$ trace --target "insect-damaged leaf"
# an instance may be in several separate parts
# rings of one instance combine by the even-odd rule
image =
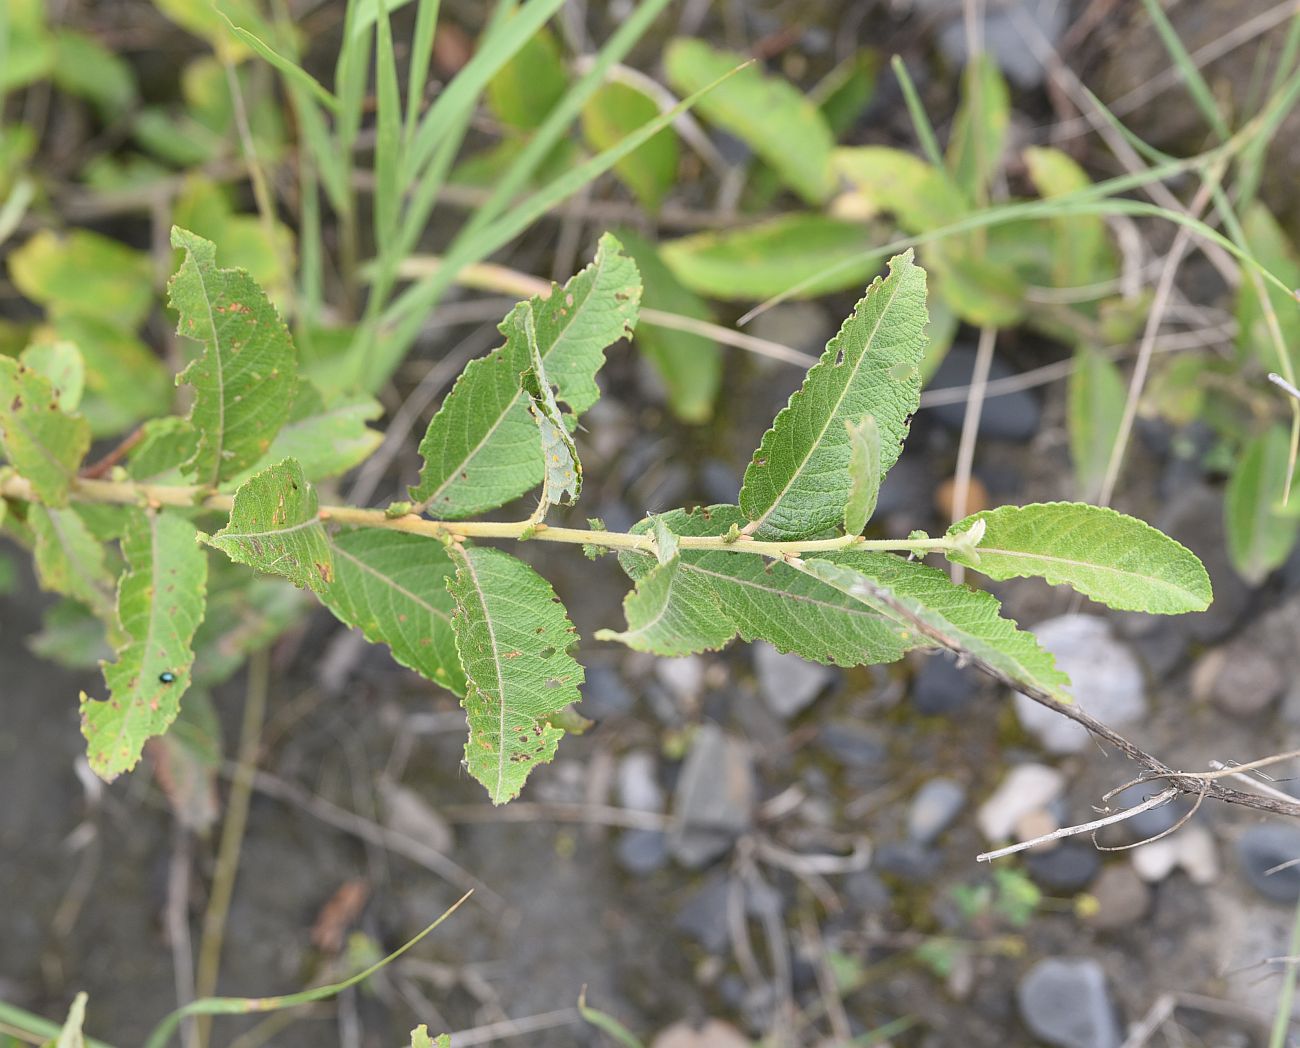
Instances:
[[[925,345],[925,272],[913,264],[911,250],[891,260],[889,277],[875,281],[769,429],[746,470],[739,503],[750,521],[745,530],[762,539],[798,539],[818,535],[841,525],[853,485],[850,471],[851,441],[846,424],[873,415],[880,434],[880,476],[897,461],[920,395],[919,368]]]
[[[849,473],[850,481],[849,496],[844,509],[844,528],[847,535],[860,535],[875,511],[882,477],[880,465],[881,446],[879,429],[873,416],[866,416],[859,423],[845,422],[850,439]]]
[[[282,575],[298,586],[323,594],[334,580],[334,565],[330,543],[319,518],[317,497],[297,460],[289,459],[256,473],[236,491],[228,525],[204,541],[223,551],[233,560],[266,572]]]
[[[514,309],[499,328],[507,342],[489,355],[468,364],[432,421],[419,448],[424,461],[419,484],[410,490],[411,498],[436,518],[456,519],[497,507],[523,494],[543,480],[544,462],[520,377],[532,364],[519,313],[526,305],[532,309],[539,351],[549,380],[558,388],[557,398],[576,415],[588,409],[600,396],[594,377],[604,360],[604,349],[633,330],[642,288],[635,264],[621,252],[617,239],[603,235],[594,262],[547,298],[536,297]]]
[[[194,655],[192,641],[205,612],[207,557],[198,544],[195,526],[180,514],[134,511],[128,523],[122,545],[127,565],[118,587],[117,614],[126,636],[116,661],[103,667],[110,698],[102,702],[81,694],[82,731],[87,741],[89,763],[95,772],[108,781],[136,766],[146,740],[163,733],[177,716],[180,698],[189,686]]]
[[[451,624],[453,601],[447,590],[447,580],[455,568],[440,544],[421,536],[380,529],[363,529],[338,534],[332,539],[335,574],[333,584],[320,596],[323,602],[343,623],[360,629],[368,641],[388,644],[396,661],[461,696],[465,694],[465,679],[458,660]]]
[[[0,446],[12,466],[30,482],[38,498],[46,505],[56,507],[66,505],[71,482],[90,444],[90,428],[85,419],[64,413],[58,394],[47,377],[25,364],[8,357],[0,356]]]
[[[170,242],[185,252],[185,258],[169,284],[169,301],[179,315],[178,333],[202,343],[205,349],[176,380],[194,386],[195,400],[190,419],[199,435],[197,450],[184,469],[200,483],[214,485],[240,474],[263,459],[292,408],[297,384],[296,352],[289,332],[260,287],[242,270],[216,268],[216,248],[211,242],[174,226]]]
[[[529,351],[530,367],[521,375],[521,386],[529,400],[529,409],[538,427],[544,466],[542,504],[538,514],[544,513],[546,506],[553,503],[571,505],[578,500],[582,483],[582,471],[574,441],[569,430],[569,422],[559,408],[553,389],[547,378],[537,339],[531,304],[523,303],[511,316],[521,326]]]
[[[516,797],[533,766],[551,761],[563,731],[549,721],[578,697],[584,671],[568,652],[578,636],[548,582],[521,561],[494,548],[453,548],[451,555],[457,571],[448,586],[457,607],[453,620],[457,650],[467,678],[464,704],[470,726],[465,752],[470,773],[485,786],[497,805]]]

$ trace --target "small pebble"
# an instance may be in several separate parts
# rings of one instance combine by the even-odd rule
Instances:
[[[1129,864],[1115,863],[1105,867],[1089,890],[1097,905],[1096,910],[1088,919],[1091,924],[1099,929],[1125,931],[1147,914],[1151,899],[1150,890]]]
[[[925,783],[913,797],[907,817],[908,833],[911,839],[924,844],[931,844],[956,819],[966,804],[966,789],[954,780],[946,778],[935,778]]]
[[[1025,856],[1025,866],[1030,875],[1039,886],[1051,892],[1066,895],[1084,891],[1097,875],[1101,866],[1101,857],[1095,848],[1078,841],[1065,840],[1046,850],[1033,849]]]
[[[969,666],[959,667],[955,659],[942,653],[924,656],[912,681],[910,691],[911,701],[919,713],[929,716],[949,715],[964,709],[976,695],[979,687],[978,671]]]
[[[979,828],[987,840],[993,843],[999,843],[1009,840],[1023,816],[1043,810],[1062,793],[1065,783],[1064,774],[1053,768],[1038,764],[1023,764],[1011,768],[994,792],[978,809],[976,818]]]
[[[1017,1000],[1023,1021],[1038,1039],[1057,1048],[1119,1048],[1122,1038],[1115,1007],[1108,990],[1104,971],[1098,961],[1082,958],[1050,958],[1036,963],[1021,980],[1017,989]]]
[[[806,660],[797,655],[782,653],[769,643],[758,641],[752,647],[754,661],[760,692],[766,704],[773,714],[783,719],[792,718],[808,706],[828,687],[835,677],[835,671],[830,667]]]
[[[1237,841],[1237,854],[1240,866],[1247,880],[1258,893],[1273,901],[1290,904],[1300,899],[1300,863],[1270,874],[1266,871],[1300,858],[1300,828],[1284,823],[1265,823],[1248,827]]]

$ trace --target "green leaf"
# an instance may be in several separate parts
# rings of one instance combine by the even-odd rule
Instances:
[[[997,581],[1018,577],[1041,577],[1050,583],[1067,585],[1093,599],[1114,608],[1158,614],[1175,614],[1204,610],[1212,600],[1211,583],[1201,562],[1189,550],[1144,522],[1109,509],[1078,503],[1046,503],[1021,507],[1007,506],[974,514],[948,528],[949,537],[966,533],[982,522],[984,531],[973,551],[951,550],[947,559],[970,567]]]
[[[287,328],[261,290],[243,270],[217,269],[215,245],[178,227],[172,227],[171,245],[184,250],[186,257],[169,284],[169,299],[179,315],[178,333],[203,343],[204,350],[176,380],[195,387],[195,400],[190,419],[200,436],[197,451],[185,468],[200,483],[213,484],[238,475],[266,456],[276,434],[289,415],[297,384],[296,353]]]
[[[681,554],[680,576],[706,583],[716,597],[719,613],[745,641],[766,640],[782,652],[793,652],[812,660],[846,667],[897,661],[912,644],[903,639],[901,630],[892,620],[784,562],[736,552],[687,550]],[[747,522],[742,512],[735,506],[713,506],[692,511],[679,510],[654,518],[679,535],[720,536]],[[646,554],[627,552],[620,554],[620,563],[633,579],[639,579],[653,569],[656,559]],[[695,590],[679,582],[672,595],[676,599],[695,595]],[[635,533],[644,533],[651,525],[645,520],[634,527]]]
[[[61,236],[49,230],[39,231],[8,257],[9,273],[15,285],[27,298],[50,309],[105,320],[122,329],[133,329],[139,326],[152,305],[152,266],[147,255],[101,235],[80,228]]]
[[[659,326],[645,316],[645,311],[651,309],[708,322],[713,320],[712,311],[704,300],[681,284],[663,262],[653,244],[630,231],[620,230],[617,235],[636,262],[644,285],[643,314],[637,325],[635,343],[653,364],[666,389],[670,408],[680,420],[690,423],[701,423],[710,419],[722,375],[723,357],[719,347],[712,339],[687,331]]]
[[[536,333],[536,327],[530,303],[523,303],[507,319],[507,323],[513,323],[518,329],[507,338],[522,336],[528,348],[530,365],[521,375],[521,387],[529,399],[529,409],[538,427],[544,468],[543,491],[537,517],[541,518],[550,504],[574,504],[578,500],[582,485],[582,470],[574,441],[569,431],[570,419],[575,426],[577,418],[564,416],[558,405],[553,387],[548,380]]]
[[[1300,287],[1300,257],[1280,226],[1262,204],[1253,204],[1242,216],[1247,248],[1259,263],[1270,270],[1291,287]],[[1254,280],[1243,277],[1237,291],[1236,316],[1238,326],[1237,345],[1242,359],[1255,359],[1266,369],[1285,373],[1286,369],[1279,359],[1277,346],[1271,334],[1265,311]],[[1294,297],[1271,285],[1265,285],[1294,369],[1300,372],[1300,307]]]
[[[334,565],[330,543],[318,515],[318,500],[299,463],[290,459],[261,471],[244,483],[235,493],[229,523],[214,535],[205,538],[207,544],[223,551],[234,561],[246,564],[260,571],[282,575],[298,586],[324,595],[334,579]]]
[[[654,517],[651,523],[655,536],[657,564],[637,579],[635,589],[625,597],[624,608],[628,626],[626,631],[599,630],[595,639],[619,642],[633,649],[668,656],[676,656],[723,648],[737,632],[706,579],[684,568],[676,537],[663,517]]]
[[[42,376],[49,382],[59,409],[65,412],[75,412],[80,404],[85,384],[85,366],[82,356],[75,345],[66,341],[44,341],[31,344],[19,357],[22,364]]]
[[[500,327],[507,344],[466,367],[431,423],[419,448],[425,462],[418,485],[410,489],[411,498],[435,517],[453,520],[499,506],[529,491],[544,478],[544,463],[533,418],[519,378],[530,366],[530,353],[516,315],[522,307],[532,310],[540,353],[549,379],[558,387],[558,398],[576,415],[588,409],[600,395],[594,379],[608,345],[632,333],[642,288],[634,262],[621,252],[618,241],[608,234],[603,236],[594,262],[547,298],[537,296],[513,310]]]
[[[1032,634],[1017,629],[1014,623],[1000,616],[998,601],[989,594],[953,584],[945,574],[930,567],[889,554],[855,552],[804,561],[801,569],[829,586],[898,621],[914,645],[938,645],[973,656],[1016,681],[1040,687],[1064,701],[1070,701],[1064,691],[1069,679],[1056,667],[1052,655],[1042,648]]]
[[[1010,101],[1008,87],[995,61],[985,54],[972,57],[963,71],[961,102],[955,117],[946,160],[956,183],[971,200],[981,200],[1000,166],[1010,119]]]
[[[425,1024],[421,1024],[411,1031],[410,1048],[451,1048],[451,1040],[450,1035],[444,1033],[431,1038]]]
[[[85,364],[85,388],[80,409],[95,436],[116,436],[145,419],[164,414],[169,410],[174,387],[171,374],[149,347],[133,334],[104,319],[60,311],[52,320],[49,336],[76,345]]]
[[[54,389],[45,375],[11,358],[0,356],[0,444],[11,465],[32,484],[35,493],[42,502],[53,507],[66,506],[71,484],[90,444],[90,429],[85,419],[64,413]]]
[[[382,442],[383,434],[365,424],[383,415],[383,407],[373,398],[362,394],[344,395],[327,406],[321,394],[311,382],[301,381],[289,417],[276,435],[266,456],[271,462],[291,458],[299,462],[307,479],[313,482],[343,474],[365,460]]]
[[[140,483],[182,485],[184,481],[180,467],[193,456],[197,443],[197,434],[186,419],[172,416],[148,420],[141,428],[141,439],[131,451],[127,461],[126,469],[131,478]]]
[[[122,547],[128,566],[119,583],[117,614],[127,640],[118,650],[117,660],[103,669],[110,695],[108,701],[97,701],[81,693],[82,732],[87,741],[90,767],[108,782],[137,765],[145,741],[164,732],[177,716],[181,697],[190,685],[190,670],[195,656],[191,644],[205,611],[207,558],[198,544],[195,526],[179,514],[135,511],[127,528]]]
[[[548,721],[578,698],[584,671],[568,652],[578,636],[550,585],[529,566],[501,551],[476,547],[451,550],[457,572],[449,587],[457,608],[453,621],[457,650],[468,681],[464,704],[470,726],[465,752],[469,771],[488,791],[495,805],[516,797],[533,766],[551,761],[563,732]]]
[[[85,522],[74,509],[51,509],[33,504],[28,510],[27,522],[31,529],[34,542],[34,557],[38,578],[42,588],[76,599],[91,608],[103,622],[115,623],[112,593],[113,580],[105,565],[104,546],[94,536]]]
[[[870,253],[878,240],[870,228],[813,213],[795,213],[738,229],[707,231],[660,244],[663,261],[682,284],[706,296],[728,300],[755,300],[775,297],[800,284],[799,298],[809,298],[863,285],[879,267],[880,258]]]
[[[257,215],[237,213],[227,188],[209,178],[193,173],[187,175],[173,205],[172,220],[175,226],[220,246],[222,260],[232,269],[244,269],[256,284],[271,291],[276,300],[292,285],[295,247],[293,232],[282,222],[276,221],[270,229]]]
[[[881,443],[880,432],[873,416],[867,415],[858,423],[846,420],[845,425],[849,435],[850,452],[848,469],[850,483],[847,501],[843,511],[845,534],[860,535],[874,512],[883,475],[881,467]]]
[[[919,365],[925,348],[925,272],[913,264],[911,250],[891,260],[889,277],[875,280],[766,434],[745,473],[739,504],[751,521],[745,530],[762,539],[794,539],[812,537],[842,524],[851,489],[849,423],[873,415],[880,434],[882,477],[898,458],[920,395]]]
[[[700,99],[696,110],[707,120],[740,138],[779,173],[785,183],[811,205],[824,202],[834,190],[829,158],[835,142],[825,119],[809,98],[783,78],[765,75],[757,65],[750,65]],[[677,38],[669,44],[664,60],[667,79],[683,96],[697,91],[749,60],[745,56],[712,48],[702,40]]]
[[[660,108],[653,99],[636,88],[618,81],[610,81],[592,95],[582,112],[582,128],[586,140],[598,152],[609,148],[659,116]],[[652,212],[657,211],[663,199],[676,183],[679,157],[678,135],[670,128],[664,128],[615,164],[614,173],[633,193],[645,208]]]
[[[1109,238],[1104,218],[1100,215],[1074,215],[1057,217],[1050,220],[1056,235],[1052,266],[1053,284],[1058,287],[1076,287],[1109,281],[1117,275],[1118,263]],[[1086,189],[1092,184],[1090,178],[1072,157],[1057,148],[1029,147],[1023,154],[1029,177],[1044,200],[1064,196]]]
[[[529,131],[538,127],[563,95],[568,85],[568,79],[556,41],[548,29],[542,28],[527,41],[500,69],[487,84],[486,101],[493,114],[504,124],[517,130]]]
[[[302,88],[333,112],[338,110],[338,100],[309,73],[291,59],[281,54],[252,32],[232,23],[228,26],[231,33],[251,50],[255,52],[272,66],[280,71],[286,80]]]
[[[55,39],[55,55],[52,78],[59,89],[89,100],[106,120],[122,116],[137,100],[137,92],[131,66],[122,58],[107,49],[92,37],[61,28]]]
[[[894,214],[903,230],[915,234],[956,223],[970,212],[970,205],[945,171],[933,167],[920,157],[902,150],[879,146],[838,148],[832,157],[835,171],[848,180],[869,210]]]
[[[1106,472],[1121,426],[1127,394],[1127,385],[1115,364],[1092,346],[1079,346],[1074,355],[1074,369],[1070,376],[1068,392],[1068,426],[1071,455],[1080,496],[1086,500],[1096,497]]]
[[[78,992],[75,996],[70,1008],[66,1019],[56,1039],[52,1042],[53,1048],[85,1048],[86,1042],[83,1032],[83,1027],[88,996],[85,992]]]
[[[454,567],[440,544],[425,537],[380,529],[363,529],[337,534],[333,539],[334,583],[320,595],[323,603],[345,624],[360,629],[369,642],[387,644],[397,662],[461,696],[465,695],[465,678],[457,657],[451,623],[453,602],[446,585]]]
[[[1289,459],[1289,435],[1281,426],[1275,426],[1249,441],[1229,478],[1225,494],[1225,514],[1228,549],[1237,572],[1250,583],[1257,585],[1286,561],[1300,534],[1300,519],[1293,510],[1284,510],[1281,505]]]

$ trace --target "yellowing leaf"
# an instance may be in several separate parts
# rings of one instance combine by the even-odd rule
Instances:
[[[12,466],[31,483],[39,500],[52,508],[67,505],[70,486],[90,444],[90,431],[85,419],[65,413],[49,380],[33,368],[8,357],[0,357],[0,445]]]
[[[9,272],[14,283],[27,298],[50,309],[110,321],[118,328],[135,329],[153,304],[152,269],[148,256],[111,239],[86,230],[74,230],[62,236],[48,230],[41,230],[8,257]]]

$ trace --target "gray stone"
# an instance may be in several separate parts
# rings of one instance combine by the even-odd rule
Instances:
[[[931,844],[956,819],[966,804],[967,796],[965,788],[953,779],[937,778],[927,781],[915,794],[910,805],[907,818],[908,834],[914,840],[924,844]]]
[[[1300,864],[1269,874],[1268,871],[1282,864],[1300,859],[1300,828],[1283,823],[1266,823],[1249,827],[1237,841],[1237,855],[1243,873],[1253,888],[1265,897],[1276,902],[1292,904],[1300,897]]]
[[[1061,772],[1048,766],[1036,764],[1023,764],[1012,768],[992,794],[978,809],[976,817],[979,828],[989,843],[1000,843],[1010,838],[1017,825],[1024,817],[1043,810],[1059,796],[1064,787],[1065,779]]]
[[[580,711],[582,715],[598,721],[617,716],[625,715],[631,711],[635,703],[635,697],[618,672],[607,666],[593,665],[586,668],[585,679],[581,689],[582,699]]]
[[[716,874],[689,895],[680,908],[674,920],[674,928],[696,942],[709,953],[722,954],[729,944],[728,897],[731,887],[730,879],[725,874]]]
[[[1055,656],[1057,666],[1070,677],[1072,695],[1077,703],[1100,721],[1116,728],[1142,720],[1147,708],[1142,672],[1130,649],[1113,635],[1108,620],[1088,614],[1069,614],[1044,621],[1033,629],[1040,643]],[[1082,726],[1016,692],[1015,707],[1020,722],[1052,754],[1082,752],[1090,746],[1090,736]]]
[[[1130,865],[1123,863],[1115,863],[1105,867],[1090,889],[1090,893],[1096,901],[1096,909],[1087,920],[1098,929],[1122,931],[1128,930],[1147,913],[1151,899],[1150,890]]]
[[[670,850],[679,863],[692,868],[701,867],[719,858],[729,850],[735,839],[751,827],[756,797],[756,789],[750,748],[744,741],[728,737],[714,724],[705,724],[698,729],[680,775],[674,798],[674,822],[669,837]]]
[[[833,721],[822,725],[818,732],[818,742],[837,760],[846,766],[864,768],[877,768],[887,760],[888,749],[879,732],[867,726],[851,722],[839,722]]]
[[[942,860],[940,853],[915,841],[885,843],[876,850],[872,866],[881,873],[894,876],[911,884],[928,881],[938,873]]]
[[[638,876],[644,876],[662,869],[667,863],[669,858],[666,835],[661,831],[641,829],[631,829],[623,832],[619,838],[616,850],[617,861],[622,868]]]
[[[1036,963],[1018,984],[1017,999],[1022,1019],[1036,1037],[1057,1048],[1118,1048],[1122,1039],[1115,1007],[1109,994],[1103,969],[1095,960],[1080,958],[1051,958]]]
[[[695,703],[704,689],[705,661],[694,654],[684,657],[655,659],[654,672],[657,680],[681,703]]]
[[[1037,401],[1028,391],[1017,391],[987,396],[980,418],[979,437],[1025,442],[1038,432],[1041,412]],[[976,350],[972,345],[954,344],[926,388],[934,390],[968,385],[973,374]],[[964,401],[940,404],[928,409],[932,418],[953,432],[960,433],[964,422],[966,405]],[[990,380],[1012,377],[1016,371],[995,355],[991,363],[989,375]]]
[[[1252,716],[1263,711],[1281,694],[1287,682],[1284,672],[1269,655],[1254,645],[1248,636],[1229,644],[1225,651],[1222,664],[1213,680],[1211,696],[1216,706],[1223,712],[1231,716]]]
[[[1072,894],[1083,891],[1092,881],[1101,868],[1101,855],[1090,845],[1077,841],[1066,840],[1047,850],[1032,850],[1025,858],[1026,869],[1037,884],[1048,891],[1063,894]]]
[[[623,807],[639,811],[658,812],[664,810],[665,796],[657,774],[657,765],[654,755],[647,751],[634,751],[626,754],[619,763],[617,780],[619,800]]]
[[[976,695],[980,682],[977,670],[969,666],[958,666],[955,659],[945,654],[932,654],[924,657],[912,681],[910,695],[917,712],[929,716],[952,714],[963,710]]]
[[[782,653],[769,643],[758,640],[752,647],[760,693],[771,712],[784,720],[795,716],[813,702],[815,698],[827,688],[835,676],[835,671],[830,667],[806,660],[797,655]]]
[[[983,43],[1008,79],[1021,88],[1034,88],[1043,82],[1045,72],[1034,51],[1026,42],[1025,33],[1017,23],[1017,17],[1027,19],[1050,44],[1055,44],[1067,25],[1068,7],[1057,0],[1022,0],[1009,4],[991,4],[983,18]],[[965,27],[961,18],[956,18],[948,22],[939,33],[939,45],[944,55],[954,62],[964,64],[966,60],[967,42]]]

